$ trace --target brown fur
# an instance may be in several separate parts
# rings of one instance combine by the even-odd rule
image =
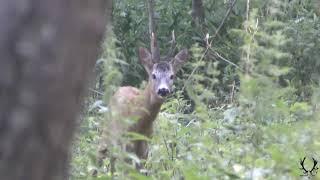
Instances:
[[[119,138],[123,136],[127,132],[131,132],[138,133],[147,137],[151,138],[153,130],[153,123],[157,116],[165,99],[157,94],[157,81],[152,78],[152,74],[159,70],[163,71],[161,78],[166,78],[172,85],[172,80],[168,80],[168,76],[175,73],[175,69],[184,62],[187,60],[187,51],[185,50],[181,51],[171,62],[166,62],[168,68],[163,68],[164,66],[159,69],[157,65],[165,63],[154,64],[151,59],[150,53],[144,49],[140,49],[140,57],[141,61],[149,75],[149,79],[148,84],[144,90],[139,90],[136,88],[127,86],[119,88],[110,101],[109,104],[111,119],[107,129],[108,134],[106,136],[107,141],[99,151],[99,165],[107,154],[107,146],[119,144]],[[125,145],[125,149],[136,154],[141,159],[146,159],[148,155],[148,143],[144,140],[135,140],[130,143]],[[115,159],[111,158],[111,172],[114,171],[113,163]],[[138,165],[138,170],[142,165]],[[123,121],[129,121],[129,123]]]

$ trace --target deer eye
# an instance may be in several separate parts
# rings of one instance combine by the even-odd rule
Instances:
[[[171,81],[174,77],[174,75],[171,75],[170,77]]]
[[[156,75],[154,74],[152,74],[152,78],[155,79],[156,79]]]

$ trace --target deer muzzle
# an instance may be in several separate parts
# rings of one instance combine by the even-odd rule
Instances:
[[[168,88],[162,88],[158,89],[158,90],[157,94],[162,97],[163,97],[167,96],[170,92]]]

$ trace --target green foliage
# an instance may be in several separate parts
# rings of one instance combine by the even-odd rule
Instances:
[[[106,34],[108,36],[108,40],[104,42],[102,46],[103,50],[104,50],[102,54],[101,59],[99,59],[97,63],[98,65],[100,60],[101,61],[103,70],[101,74],[102,74],[104,82],[103,87],[108,86],[107,88],[103,88],[105,93],[104,98],[105,96],[105,101],[108,102],[109,101],[109,97],[111,97],[119,85],[121,84],[122,80],[122,75],[119,70],[118,66],[129,66],[129,64],[124,61],[120,59],[122,55],[119,48],[115,46],[117,41],[116,40],[112,30],[109,26],[109,30],[108,28]]]
[[[122,151],[118,144],[111,148],[117,158],[115,179],[300,179],[301,172],[299,162],[302,157],[313,157],[320,161],[319,141],[320,115],[320,60],[320,42],[319,3],[315,0],[293,0],[289,1],[273,0],[250,0],[249,7],[246,1],[238,1],[216,37],[216,31],[226,13],[231,1],[222,0],[212,1],[204,1],[205,20],[201,26],[193,26],[190,14],[191,8],[191,0],[183,1],[171,1],[165,0],[156,2],[157,31],[161,53],[164,54],[168,51],[171,31],[175,29],[178,50],[184,47],[189,48],[190,56],[188,62],[177,75],[174,94],[168,98],[155,122],[153,139],[148,139],[150,146],[149,156],[142,174],[134,169],[134,162],[141,161],[135,155]],[[119,85],[130,85],[139,87],[146,74],[139,63],[136,49],[140,46],[149,47],[149,43],[147,14],[145,0],[114,1],[113,18],[113,32],[109,29],[107,39],[103,45],[102,66],[98,64],[102,71],[96,75],[103,77],[105,87],[97,86],[96,90],[104,92],[105,97],[89,95],[87,109],[74,144],[71,174],[73,179],[94,179],[90,174],[93,169],[98,169],[99,175],[96,179],[111,179],[108,169],[109,160],[104,161],[105,167],[100,168],[96,166],[95,157],[102,129],[109,120],[98,111],[101,106],[94,106],[102,100],[106,102]],[[145,138],[138,134],[131,134],[122,141]],[[209,44],[205,43],[204,36],[209,33]],[[125,163],[126,158],[133,159],[132,163]],[[312,162],[306,162],[306,166],[310,169]],[[318,173],[314,179],[320,178]]]

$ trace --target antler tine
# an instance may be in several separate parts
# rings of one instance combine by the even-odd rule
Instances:
[[[176,46],[176,41],[175,34],[174,30],[172,30],[171,37],[171,42],[170,40],[171,44],[171,47],[167,56],[168,57],[172,57],[174,53]]]

